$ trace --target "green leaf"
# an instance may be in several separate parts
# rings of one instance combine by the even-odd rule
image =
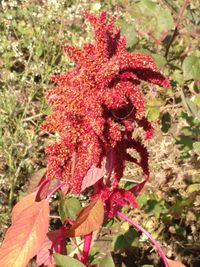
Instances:
[[[179,85],[183,85],[184,84],[184,80],[182,71],[181,71],[177,69],[175,70],[174,70],[172,75],[172,79],[179,83]]]
[[[157,21],[158,29],[160,33],[170,30],[173,26],[173,18],[169,10],[160,10],[157,15]]]
[[[200,108],[192,101],[188,98],[184,98],[186,99],[186,102],[190,112],[192,115],[200,120]]]
[[[59,209],[59,213],[62,222],[68,218],[70,218],[74,220],[76,219],[76,216],[80,209],[81,209],[81,205],[79,200],[78,199],[74,197],[69,197],[71,198],[62,198],[60,202]]]
[[[99,267],[115,267],[115,265],[111,256],[106,256],[106,257],[102,259],[99,265]]]
[[[183,71],[184,77],[186,80],[195,79],[200,80],[200,59],[193,54],[184,59],[182,67]]]
[[[196,125],[195,124],[194,117],[188,115],[186,112],[182,112],[180,116],[185,119],[188,125],[192,127]]]
[[[140,208],[141,208],[147,203],[148,199],[147,193],[141,193],[137,198],[137,202]]]
[[[126,47],[129,48],[136,44],[138,40],[135,32],[135,28],[133,23],[129,23],[124,20],[119,20],[118,23],[119,27],[120,25],[122,35],[125,35],[126,39]]]
[[[194,142],[193,144],[193,148],[197,151],[200,152],[200,142]]]
[[[157,199],[159,200],[155,199],[149,199],[146,204],[145,207],[145,212],[153,214],[158,218],[160,217],[160,214],[163,214],[168,212],[168,207],[167,203],[163,200]]]
[[[143,14],[145,14],[147,16],[151,16],[155,14],[156,10],[156,3],[152,2],[154,1],[148,0],[142,0],[141,2],[140,0],[139,7]]]
[[[163,55],[157,54],[151,54],[155,61],[157,66],[160,68],[163,68],[164,67],[166,63],[166,59]]]
[[[171,126],[171,117],[169,113],[170,112],[165,112],[162,117],[162,125],[161,130],[165,133],[167,133]]]
[[[192,193],[196,191],[200,191],[200,184],[192,184],[188,186],[187,191],[188,193]]]
[[[57,253],[54,253],[53,255],[55,262],[58,267],[85,267],[85,265],[79,261],[71,257],[62,255]]]
[[[109,228],[113,226],[112,225],[116,222],[115,221],[112,217],[112,219],[109,219],[104,222],[103,227]]]
[[[155,107],[151,106],[153,107],[148,107],[147,110],[147,116],[150,121],[156,121],[159,117],[160,113],[158,107],[154,106]]]
[[[44,44],[40,42],[39,42],[36,47],[35,49],[35,53],[37,56],[38,57],[42,56],[44,47]]]
[[[194,102],[199,108],[200,106],[200,94],[197,94],[194,100]]]
[[[178,141],[177,139],[176,144],[179,144],[180,145],[179,149],[183,151],[188,152],[188,151],[193,149],[193,144],[194,142],[192,138],[193,137],[181,135],[178,137]]]
[[[159,118],[160,114],[160,109],[159,111],[161,104],[162,106],[162,101],[158,99],[154,98],[150,99],[147,103],[147,105],[146,114],[147,116],[150,121],[155,121]]]
[[[123,250],[133,245],[137,246],[138,244],[138,238],[139,234],[138,233],[135,229],[131,228],[129,228],[129,230],[125,232],[122,232],[118,235],[114,237],[112,244],[114,251]]]

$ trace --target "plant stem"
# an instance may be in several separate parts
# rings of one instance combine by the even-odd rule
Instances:
[[[47,186],[48,182],[50,185],[50,181],[47,179],[45,179],[41,181],[37,189],[37,192],[35,200],[38,201],[40,201],[41,200],[40,195],[42,191],[46,184]]]
[[[186,9],[189,3],[189,0],[184,0],[184,3],[182,7],[180,12],[180,16],[179,16],[175,25],[175,28],[172,36],[166,48],[165,57],[166,59],[168,56],[169,50],[174,40],[175,40],[179,33],[179,29],[180,23],[183,17],[185,9]]]
[[[92,231],[90,234],[84,235],[84,245],[82,255],[81,260],[83,263],[87,263],[88,261],[88,257],[90,249],[92,238]]]
[[[154,246],[155,246],[161,257],[164,263],[165,267],[169,267],[169,265],[167,261],[166,257],[162,249],[157,241],[152,237],[150,233],[149,233],[141,226],[131,219],[129,218],[124,214],[118,211],[117,213],[118,217],[119,217],[125,220],[132,225],[138,230],[146,235]]]
[[[61,183],[55,186],[52,190],[48,195],[47,199],[49,200],[52,195],[64,185],[65,185],[64,181],[63,183]]]

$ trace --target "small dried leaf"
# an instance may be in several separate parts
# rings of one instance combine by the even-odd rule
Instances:
[[[50,250],[54,241],[60,236],[60,232],[59,230],[55,230],[57,231],[48,232],[41,247],[40,248],[38,253],[37,254],[36,262],[37,266],[41,266],[43,263],[45,266],[51,263],[50,260]]]
[[[88,205],[83,208],[82,209],[79,213],[76,220],[70,229],[66,232],[66,236],[69,237],[75,237],[85,235],[90,233],[95,230],[99,229],[103,222],[104,216],[104,209],[102,200],[100,198],[98,199],[92,200]]]

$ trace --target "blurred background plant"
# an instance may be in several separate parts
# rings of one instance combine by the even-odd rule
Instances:
[[[147,105],[146,114],[155,126],[155,138],[148,143],[151,157],[151,179],[146,189],[138,199],[141,210],[133,211],[126,208],[125,212],[134,217],[151,232],[164,245],[168,257],[177,258],[187,265],[197,267],[200,263],[199,253],[200,249],[199,233],[200,225],[200,198],[198,194],[200,190],[200,15],[199,2],[194,0],[116,0],[100,1],[78,0],[73,1],[67,0],[11,0],[7,1],[1,0],[0,5],[0,160],[0,234],[2,236],[10,222],[10,210],[17,200],[35,188],[44,171],[46,160],[44,153],[44,147],[50,136],[40,131],[39,127],[45,116],[51,112],[45,101],[44,95],[47,89],[51,87],[50,74],[59,73],[71,67],[73,63],[67,58],[62,49],[64,44],[70,44],[79,46],[92,39],[92,34],[88,24],[84,22],[81,11],[87,9],[94,13],[98,13],[103,10],[116,17],[116,23],[122,30],[127,39],[127,49],[133,52],[141,52],[151,55],[165,75],[169,76],[172,86],[167,90],[154,86],[143,85]],[[100,251],[104,248],[102,253],[111,252],[116,266],[149,266],[159,266],[159,259],[144,237],[131,228],[125,223],[119,224],[117,220],[111,220],[103,229],[97,238],[90,256],[95,262],[94,255],[100,255]],[[126,168],[126,174],[122,181],[127,187],[140,180],[141,173],[128,164]],[[67,211],[73,217],[80,204],[72,198],[63,200],[64,207],[57,216],[62,217],[62,213]],[[113,263],[112,258],[106,257],[101,265],[111,267]],[[73,203],[71,211],[67,209],[69,203]],[[121,257],[118,252],[123,252]]]

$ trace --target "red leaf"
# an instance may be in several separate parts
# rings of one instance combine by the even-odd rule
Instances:
[[[187,267],[179,261],[176,261],[168,259],[167,260],[169,267]]]
[[[37,266],[41,266],[43,263],[46,267],[46,265],[51,264],[50,257],[51,253],[50,250],[52,247],[52,245],[57,239],[58,241],[59,242],[54,245],[61,245],[62,241],[63,243],[63,238],[62,240],[60,239],[61,235],[62,234],[60,230],[58,230],[54,231],[48,232],[40,249],[37,255],[36,262]],[[55,252],[59,253],[59,250],[56,249],[56,247],[54,247]],[[54,263],[54,260],[52,256],[52,260]]]
[[[47,201],[44,200],[40,202],[35,202],[20,213],[20,217],[18,214],[14,219],[13,223],[6,233],[4,241],[2,246],[0,250],[0,266],[5,267],[26,267],[30,259],[36,255],[42,244],[48,230],[49,220],[49,205]]]
[[[67,229],[66,236],[69,237],[73,237],[85,235],[90,233],[95,230],[99,229],[103,222],[104,218],[104,209],[102,200],[99,198],[93,200],[79,212],[79,213],[76,220],[72,226],[68,231]]]
[[[86,175],[83,179],[82,183],[81,192],[85,190],[87,188],[93,185],[105,175],[107,171],[106,168],[106,158],[104,158],[102,162],[102,166],[99,168],[93,165],[88,171]]]
[[[56,238],[57,235],[52,235],[52,234],[50,231],[46,236],[42,245],[40,248],[40,249],[37,255],[36,262],[37,266],[43,265],[41,264],[47,265],[51,263],[50,260],[50,250],[53,242]]]
[[[29,207],[35,202],[36,192],[35,192],[33,193],[32,193],[26,196],[22,199],[13,207],[12,214],[12,225],[14,222],[21,213],[22,212],[27,208]]]

